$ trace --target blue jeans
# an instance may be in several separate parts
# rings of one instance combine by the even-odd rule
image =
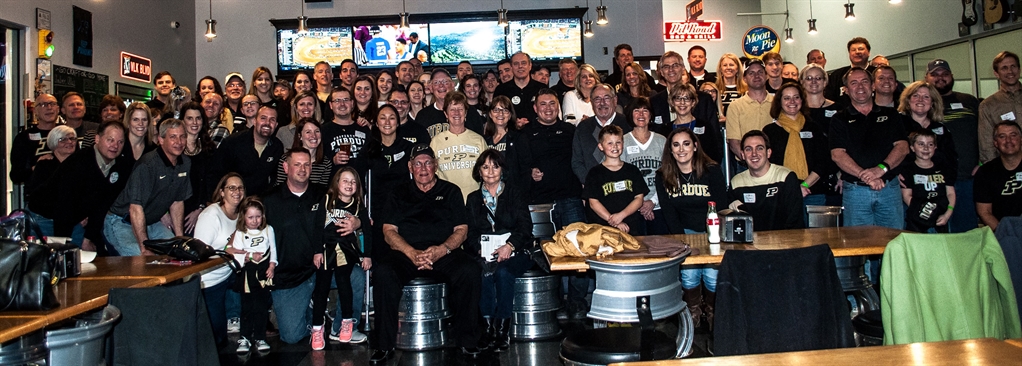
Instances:
[[[704,284],[709,292],[715,292],[718,272],[717,266],[709,265],[693,265],[689,266],[683,266],[681,270],[681,281],[684,289],[691,289],[698,288],[700,284]],[[685,234],[693,234],[704,233],[687,229],[685,229]]]
[[[956,201],[953,212],[948,224],[950,233],[962,233],[977,228],[979,223],[973,196],[973,187],[974,181],[971,177],[964,179],[960,177],[956,182],[954,186],[955,189]]]
[[[519,254],[497,264],[494,273],[483,273],[481,290],[480,309],[483,317],[499,319],[506,319],[512,317],[512,304],[514,296],[514,287],[515,279],[532,267],[533,262],[528,256]]]
[[[585,210],[581,199],[577,198],[555,200],[551,215],[555,225],[558,230],[576,222],[585,222]],[[568,308],[572,310],[584,310],[588,308],[588,304],[585,298],[589,291],[590,283],[595,280],[585,273],[566,275],[568,279],[567,293],[568,297]]]
[[[310,276],[307,280],[295,287],[287,289],[278,289],[270,290],[273,302],[273,309],[276,316],[281,341],[290,344],[295,344],[310,335],[311,313],[310,303],[315,281],[315,276]]]
[[[350,278],[350,282],[352,289],[352,303],[353,316],[355,321],[353,326],[357,330],[362,321],[361,316],[365,293],[365,271],[359,266],[354,266]],[[343,320],[341,316],[335,314],[331,329],[332,334],[339,334],[340,329]],[[331,288],[336,289],[336,279],[332,279],[331,284]],[[336,314],[340,314],[339,304]]]
[[[137,256],[141,255],[141,249],[132,229],[130,222],[126,222],[125,218],[108,213],[105,218],[104,229],[104,235],[114,251],[117,255],[124,256]],[[160,222],[158,221],[147,226],[147,234],[149,239],[166,239],[174,237],[174,233]]]
[[[213,330],[214,337],[217,344],[222,344],[227,338],[227,319],[225,301],[228,293],[235,293],[229,289],[232,280],[228,279],[216,285],[202,289],[202,293]]]
[[[227,319],[238,318],[240,319],[241,313],[241,297],[239,293],[232,290],[228,290],[226,296],[225,302],[226,306],[226,314]]]
[[[900,183],[896,178],[886,184],[881,190],[877,191],[865,186],[844,182],[843,188],[844,226],[860,226],[873,225],[899,229],[904,229],[905,221],[905,211],[900,190]],[[879,256],[871,256],[867,262],[867,275],[873,283],[878,283],[880,268]]]

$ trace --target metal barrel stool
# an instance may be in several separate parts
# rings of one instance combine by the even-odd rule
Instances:
[[[690,354],[694,335],[691,315],[685,303],[681,300],[683,291],[677,274],[684,256],[653,263],[631,264],[617,264],[593,260],[586,261],[596,274],[596,289],[593,294],[592,307],[587,317],[605,321],[639,323],[640,326],[595,329],[582,331],[568,336],[561,342],[560,357],[566,365],[604,365],[608,363],[659,360],[683,357]],[[678,334],[674,338],[654,329],[654,322],[671,316],[679,316]]]
[[[529,270],[520,277],[515,279],[512,312],[512,325],[510,333],[511,338],[515,340],[542,340],[552,338],[561,334],[556,315],[561,306],[559,297],[560,283],[559,278],[541,270]]]
[[[396,343],[396,349],[416,351],[436,349],[444,347],[449,339],[447,319],[451,316],[446,300],[446,284],[433,279],[420,277],[412,280],[402,289],[402,297],[398,306],[398,331]]]

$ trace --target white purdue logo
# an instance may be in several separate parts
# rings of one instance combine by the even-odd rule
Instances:
[[[776,187],[771,187],[767,189],[765,196],[766,197],[771,197],[775,196],[778,192],[778,188]]]

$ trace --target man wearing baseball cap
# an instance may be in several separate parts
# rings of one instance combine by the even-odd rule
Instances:
[[[413,145],[410,151],[409,170],[414,178],[395,188],[382,218],[384,238],[389,247],[377,252],[373,268],[374,274],[375,328],[370,341],[374,352],[370,358],[373,363],[383,362],[393,355],[398,331],[398,308],[403,286],[413,279],[429,272],[437,272],[448,281],[447,295],[451,310],[454,342],[466,356],[475,356],[480,352],[477,346],[480,338],[479,317],[479,304],[482,276],[480,267],[472,255],[460,248],[468,233],[468,217],[460,189],[456,185],[438,178],[435,153],[428,144]]]
[[[753,58],[746,62],[743,78],[748,86],[747,94],[731,103],[726,116],[727,124],[728,145],[735,156],[742,156],[740,141],[744,134],[753,130],[760,130],[772,121],[770,112],[773,96],[767,92],[766,85],[767,77],[763,60]]]
[[[979,102],[975,96],[969,94],[953,91],[955,80],[949,64],[945,59],[934,59],[928,63],[925,77],[925,81],[935,87],[940,94],[943,103],[944,117],[943,127],[954,137],[954,149],[958,156],[957,179],[954,185],[956,194],[956,206],[949,223],[949,230],[953,233],[964,232],[977,227],[978,220],[973,199],[973,179],[979,163],[979,150],[978,143],[979,137],[977,133]]]
[[[241,100],[246,92],[246,85],[242,74],[235,72],[230,72],[225,78],[225,97],[226,103],[225,107],[231,112],[232,116],[244,116],[241,112]]]

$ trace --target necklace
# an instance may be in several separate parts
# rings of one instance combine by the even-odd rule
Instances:
[[[691,183],[692,177],[693,179],[693,172],[688,173],[687,175],[679,172],[679,175],[684,179],[686,184]]]

